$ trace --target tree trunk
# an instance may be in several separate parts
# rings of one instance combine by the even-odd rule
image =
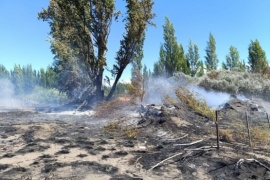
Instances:
[[[104,93],[102,89],[102,83],[103,73],[104,69],[102,67],[99,71],[99,73],[96,80],[95,84],[96,88],[95,94],[94,101],[95,102],[103,101],[104,97]]]
[[[114,93],[116,89],[117,84],[120,79],[125,68],[121,68],[119,71],[119,72],[116,77],[115,81],[111,89],[109,94],[106,99],[106,101],[109,101],[112,97],[112,96]]]

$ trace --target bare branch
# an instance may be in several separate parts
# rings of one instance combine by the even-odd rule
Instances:
[[[174,144],[174,146],[187,146],[196,144],[203,141],[205,139],[203,139],[189,143],[185,144]]]
[[[155,165],[148,170],[149,171],[150,171],[162,164],[167,161],[175,157],[183,154],[182,152],[180,153],[178,153],[160,162]]]

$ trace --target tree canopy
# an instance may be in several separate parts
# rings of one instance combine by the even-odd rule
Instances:
[[[154,64],[154,73],[158,74],[156,75],[163,75],[158,73],[163,73],[164,72],[166,76],[170,77],[171,76],[177,71],[181,71],[187,74],[189,73],[189,65],[185,57],[183,46],[178,44],[177,39],[175,35],[175,30],[172,23],[170,21],[168,17],[165,17],[165,23],[163,26],[163,36],[164,42],[161,46],[160,48],[159,63]]]
[[[226,55],[226,60],[225,64],[223,61],[222,67],[223,69],[232,70],[244,71],[245,70],[245,66],[244,62],[241,61],[239,55],[239,53],[236,47],[232,46],[230,46],[229,50],[229,54]]]
[[[216,50],[216,42],[214,37],[211,32],[209,35],[209,41],[207,42],[207,46],[205,50],[206,51],[205,62],[206,68],[208,71],[215,70],[217,69],[218,61],[219,61],[217,57]]]
[[[51,45],[51,49],[55,56],[55,65],[59,75],[59,81],[63,88],[62,90],[68,92],[75,97],[90,101],[102,100],[104,95],[102,88],[103,73],[107,63],[106,59],[107,43],[111,25],[114,17],[117,18],[119,13],[115,11],[115,0],[109,0],[51,0],[47,9],[43,9],[39,14],[40,19],[49,23],[50,27]],[[145,31],[148,24],[152,24],[151,19],[155,17],[152,11],[153,2],[150,0],[126,0],[126,4],[127,12],[124,21],[126,30],[120,43],[121,45],[116,57],[116,63],[112,71],[116,77],[115,82],[107,98],[108,100],[115,90],[117,83],[126,67],[137,55],[143,45]]]
[[[190,40],[188,48],[188,51],[186,55],[186,58],[189,63],[190,69],[190,75],[193,77],[197,75],[198,75],[199,72],[201,67],[201,63],[199,53],[198,46],[195,44]]]
[[[267,60],[266,57],[265,52],[262,48],[258,40],[256,39],[255,41],[251,41],[251,42],[248,49],[249,56],[248,57],[248,62],[250,66],[252,72],[260,72],[265,68],[268,66]]]

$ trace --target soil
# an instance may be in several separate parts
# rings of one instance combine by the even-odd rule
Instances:
[[[112,111],[105,117],[95,115],[95,111],[73,112],[75,111],[45,112],[28,109],[4,110],[0,111],[0,179],[100,179],[122,180],[141,179],[149,180],[166,179],[270,179],[270,171],[266,168],[270,167],[269,147],[250,147],[245,143],[220,141],[220,149],[216,147],[215,123],[207,118],[196,113],[182,104],[177,104],[164,106],[150,105],[144,108],[146,112],[141,112],[141,107],[130,104]],[[233,108],[236,103],[232,103],[222,110],[224,114],[237,110]],[[174,157],[155,167],[153,166],[174,155]],[[228,125],[224,119],[219,125]],[[134,136],[129,136],[132,131],[136,132]],[[256,159],[256,162],[249,159]]]

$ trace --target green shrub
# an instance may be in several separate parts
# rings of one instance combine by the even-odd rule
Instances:
[[[60,103],[58,104],[62,103],[67,102],[68,99],[66,94],[54,88],[51,88],[49,89],[38,86],[36,86],[31,94],[27,95],[26,94],[26,98],[30,101],[34,101],[40,104],[45,103]]]
[[[222,70],[218,70],[220,71],[212,71],[197,80],[198,85],[199,85],[209,90],[214,90],[231,93],[253,94],[258,94],[265,95],[270,92],[270,79],[263,75],[264,74],[255,73],[251,73],[241,72]]]

